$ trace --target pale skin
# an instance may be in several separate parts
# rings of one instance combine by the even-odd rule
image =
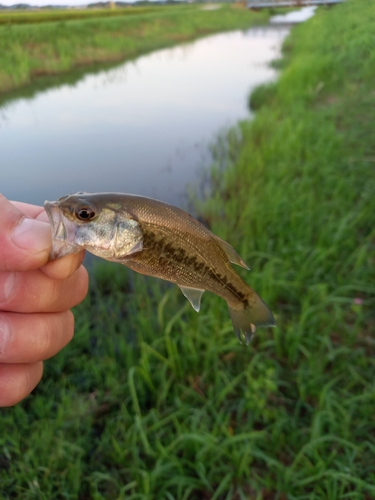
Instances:
[[[42,207],[16,202],[10,202],[0,194],[0,407],[13,406],[23,399],[39,384],[43,371],[43,361],[55,355],[72,339],[74,331],[74,318],[70,309],[83,300],[87,292],[88,284],[87,270],[81,265],[83,258],[83,252],[65,257],[56,261],[48,261],[51,248],[51,231],[47,216]]]

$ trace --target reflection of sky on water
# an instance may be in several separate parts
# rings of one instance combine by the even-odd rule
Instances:
[[[237,120],[248,116],[247,97],[252,87],[274,76],[274,71],[266,64],[276,57],[287,29],[260,28],[211,36],[191,44],[158,51],[113,69],[85,77],[73,87],[65,85],[45,91],[30,100],[20,99],[0,110],[0,191],[8,197],[37,204],[75,191],[116,191],[136,193],[154,197],[177,204],[184,204],[181,195],[187,182],[193,181],[198,168],[208,161],[207,145],[221,128],[234,124]]]
[[[305,21],[314,15],[314,13],[317,7],[315,6],[307,6],[299,10],[290,12],[285,14],[273,16],[270,20],[271,24],[291,24],[300,23]]]

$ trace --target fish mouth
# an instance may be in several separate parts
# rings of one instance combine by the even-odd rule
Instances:
[[[44,208],[48,216],[51,225],[52,235],[52,248],[50,254],[50,259],[53,260],[63,257],[70,254],[77,253],[83,249],[75,243],[76,226],[73,222],[68,220],[62,213],[58,202],[53,202],[45,201]]]

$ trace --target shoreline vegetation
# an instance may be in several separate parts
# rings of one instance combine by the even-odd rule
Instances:
[[[85,68],[89,71],[92,66],[99,63],[118,62],[134,58],[150,51],[188,41],[213,33],[236,29],[246,29],[256,24],[265,24],[269,17],[269,12],[251,12],[239,6],[221,5],[217,10],[202,10],[202,5],[190,4],[177,6],[134,7],[130,8],[77,11],[38,12],[21,14],[17,13],[0,12],[0,95],[29,85],[49,76],[66,74],[76,69]],[[21,16],[22,23],[16,23],[17,16]],[[48,22],[48,16],[59,20]],[[74,15],[79,19],[69,19]],[[30,22],[39,18],[40,22]],[[85,13],[86,17],[80,18]]]
[[[45,22],[58,22],[74,20],[86,20],[97,17],[122,17],[130,15],[140,15],[151,12],[155,13],[165,7],[161,6],[152,5],[147,7],[143,6],[122,7],[113,9],[107,8],[83,8],[52,9],[16,10],[7,10],[0,13],[0,25],[31,24],[37,24]]]
[[[3,410],[0,417],[0,488],[3,499],[136,500],[166,499],[171,500],[369,500],[375,497],[375,384],[375,270],[374,261],[375,239],[375,150],[373,127],[375,120],[375,62],[373,36],[375,9],[367,0],[350,0],[331,9],[320,8],[312,19],[294,29],[285,42],[279,80],[255,91],[250,101],[257,110],[254,120],[241,122],[216,149],[216,161],[211,170],[211,196],[197,205],[214,232],[232,244],[252,269],[240,274],[265,300],[275,314],[277,329],[259,329],[250,347],[238,345],[223,300],[205,293],[200,314],[196,314],[176,287],[132,273],[124,267],[102,262],[95,270],[87,300],[75,309],[76,336],[67,348],[45,364],[44,378],[33,394],[17,407]]]

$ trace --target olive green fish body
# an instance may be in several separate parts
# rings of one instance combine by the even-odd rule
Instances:
[[[196,310],[199,310],[201,296],[205,290],[217,294],[227,302],[235,331],[241,342],[241,331],[247,344],[258,326],[275,326],[272,314],[254,290],[247,285],[231,266],[231,262],[248,269],[242,259],[230,245],[215,235],[194,218],[178,208],[156,200],[139,196],[115,193],[100,193],[96,194],[78,193],[61,199],[54,203],[46,202],[46,209],[54,229],[55,258],[78,250],[83,247],[105,259],[119,262],[140,273],[166,280],[177,284]]]
[[[203,233],[201,238],[190,236],[188,232],[177,235],[172,229],[164,227],[160,229],[146,223],[140,223],[144,235],[142,251],[131,256],[125,257],[123,263],[135,271],[176,283],[177,285],[210,291],[224,298],[227,302],[235,305],[239,301],[244,301],[246,296],[252,292],[250,288],[232,268],[228,257],[216,239],[208,237]]]

